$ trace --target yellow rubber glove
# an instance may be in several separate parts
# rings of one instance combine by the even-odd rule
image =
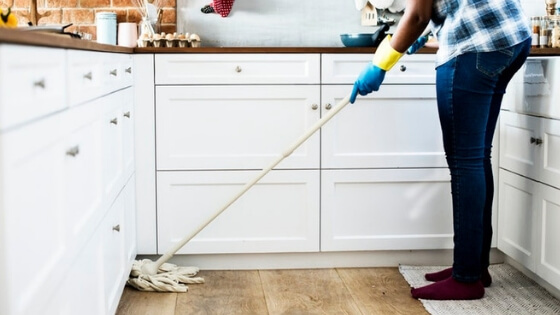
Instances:
[[[384,79],[386,71],[392,68],[398,61],[402,57],[403,53],[400,53],[392,48],[390,44],[391,35],[387,35],[378,47],[374,55],[372,62],[367,65],[360,74],[354,84],[353,90],[349,102],[354,103],[357,96],[359,94],[363,96],[378,90]]]
[[[18,23],[17,17],[11,12],[11,8],[8,8],[6,13],[4,13],[0,8],[0,27],[15,28],[17,27]]]
[[[398,61],[404,54],[397,51],[390,46],[391,35],[387,35],[380,44],[377,49],[374,55],[373,60],[373,64],[382,69],[386,71],[390,70]]]

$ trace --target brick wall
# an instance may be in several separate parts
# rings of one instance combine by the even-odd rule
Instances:
[[[70,32],[76,31],[90,33],[94,40],[96,32],[95,21],[95,16],[96,12],[104,12],[109,11],[117,13],[117,23],[122,22],[134,22],[138,23],[141,19],[141,15],[136,6],[134,0],[37,0],[37,10],[39,14],[44,14],[50,12],[49,16],[41,18],[38,22],[38,25],[62,25],[73,23],[73,25],[65,29]],[[171,33],[176,31],[176,0],[158,0],[158,4],[162,7],[161,31]],[[4,9],[13,4],[12,11],[17,15],[19,24],[23,26],[27,25],[28,21],[24,16],[29,10],[31,0],[0,0],[0,7]]]

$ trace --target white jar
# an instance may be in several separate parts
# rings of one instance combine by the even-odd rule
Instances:
[[[116,13],[112,12],[96,12],[97,43],[116,45],[117,41],[117,18]]]

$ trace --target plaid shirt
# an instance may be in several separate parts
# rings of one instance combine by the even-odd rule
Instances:
[[[461,54],[469,52],[486,52],[498,50],[513,46],[531,37],[529,21],[524,14],[519,0],[434,0],[432,15],[431,27],[439,42],[439,49],[437,55],[437,65],[440,65]]]

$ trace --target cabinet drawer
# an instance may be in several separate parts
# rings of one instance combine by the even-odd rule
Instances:
[[[310,84],[319,83],[320,59],[319,54],[218,54],[214,55],[202,54],[155,54],[155,85],[162,84]]]
[[[321,251],[384,250],[443,249],[453,247],[453,239],[450,183],[450,175],[447,169],[362,170],[325,170],[321,172]]]
[[[447,167],[443,146],[441,131],[437,110],[435,86],[403,85],[387,85],[375,93],[358,97],[355,104],[349,105],[321,129],[321,156],[323,168],[377,168],[410,167]],[[351,86],[343,85],[323,88],[322,99],[323,103],[322,110],[324,116],[326,104],[336,104],[351,90]]]
[[[367,63],[372,61],[373,54],[322,54],[322,84],[353,84]],[[435,55],[405,55],[400,60],[385,76],[384,84],[435,84]]]
[[[6,45],[1,45],[0,50],[0,129],[12,127],[62,109],[66,107],[66,94],[65,59],[66,53],[63,49],[42,48]]]
[[[315,252],[319,251],[319,170],[273,170],[234,203],[180,250],[178,254],[197,253]],[[158,184],[157,189],[157,215],[159,252],[163,253],[209,218],[259,173],[255,171],[224,171],[168,172],[157,173]]]
[[[260,169],[269,164],[277,157],[315,122],[319,119],[319,86],[272,86],[200,86],[196,87],[162,86],[156,88],[156,106],[157,169],[162,170],[254,169]],[[319,135],[318,131],[281,163],[277,168],[319,168]]]

